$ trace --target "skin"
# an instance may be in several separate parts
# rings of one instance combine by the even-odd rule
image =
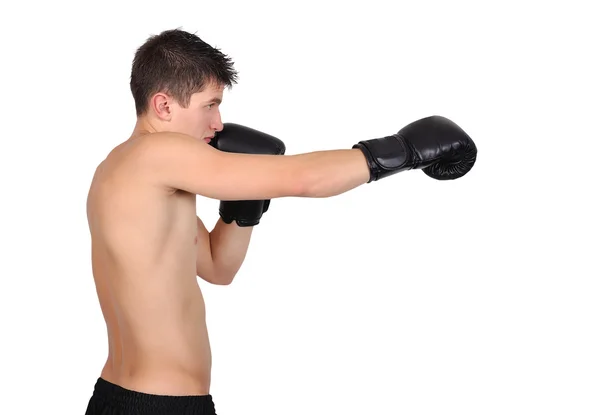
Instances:
[[[212,355],[205,317],[205,304],[197,276],[212,284],[226,285],[231,283],[245,259],[253,228],[224,223],[220,218],[210,233],[196,214],[196,195],[219,200],[260,200],[284,197],[331,197],[348,191],[368,182],[370,174],[365,158],[359,149],[328,150],[285,156],[241,154],[220,151],[207,144],[214,135],[223,128],[219,108],[224,88],[216,83],[191,96],[189,105],[182,105],[166,93],[157,93],[149,99],[147,111],[139,117],[129,138],[115,147],[97,167],[89,189],[87,209],[92,245],[92,270],[101,309],[106,322],[108,341],[108,356],[101,373],[102,378],[129,390],[158,395],[205,395],[210,393]]]
[[[108,356],[100,375],[103,379],[134,391],[167,395],[204,395],[210,392],[212,356],[205,318],[205,304],[197,276],[212,284],[226,285],[231,283],[244,260],[253,228],[224,223],[220,218],[210,233],[196,214],[196,193],[152,185],[136,162],[138,143],[165,131],[186,134],[200,141],[209,142],[216,132],[223,128],[219,106],[223,96],[223,87],[213,84],[193,96],[186,108],[167,94],[159,93],[150,98],[148,111],[138,118],[131,136],[112,150],[96,169],[88,194],[87,211],[92,244],[92,261],[93,275],[102,312],[106,322],[108,338]]]

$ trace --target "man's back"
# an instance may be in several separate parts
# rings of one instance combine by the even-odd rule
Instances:
[[[149,393],[178,395],[193,394],[208,394],[210,383],[211,355],[206,327],[204,301],[196,279],[197,233],[195,194],[168,189],[154,182],[138,161],[140,145],[149,137],[143,136],[129,140],[115,148],[97,168],[89,191],[87,210],[92,242],[92,266],[100,304],[107,324],[109,343],[109,356],[101,376],[106,380],[130,389]]]

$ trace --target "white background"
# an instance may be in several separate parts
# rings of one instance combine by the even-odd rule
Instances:
[[[451,118],[470,134],[479,148],[477,164],[468,176],[453,182],[436,182],[419,171],[403,173],[329,199],[277,198],[255,231],[247,260],[232,286],[212,286],[202,281],[214,358],[212,391],[219,415],[250,414],[600,414],[600,272],[598,263],[599,113],[598,12],[592,12],[592,2],[506,2],[426,1],[310,2],[146,1],[91,4],[41,1],[15,4],[3,11],[0,24],[2,48],[1,225],[0,295],[2,411],[11,414],[83,414],[106,355],[106,334],[91,275],[90,244],[84,205],[96,165],[131,132],[136,118],[128,84],[133,51],[151,35],[177,26],[194,33],[232,57],[240,74],[239,84],[225,94],[223,121],[240,122],[285,140],[288,154],[351,147],[356,141],[388,135],[420,117],[436,114]],[[198,213],[211,228],[217,218],[218,201],[198,198]]]

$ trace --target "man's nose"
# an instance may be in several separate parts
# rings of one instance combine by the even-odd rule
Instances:
[[[217,132],[222,131],[223,129],[223,124],[222,122],[220,112],[219,115],[215,117],[215,118],[212,123],[211,127]]]

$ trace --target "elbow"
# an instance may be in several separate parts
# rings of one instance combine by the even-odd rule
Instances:
[[[317,180],[314,173],[308,168],[306,168],[299,170],[290,181],[293,187],[291,190],[293,196],[300,197],[316,197],[317,191]]]
[[[230,285],[233,279],[233,278],[223,274],[214,272],[209,273],[203,272],[196,272],[197,276],[208,283],[215,285]]]
[[[232,283],[232,279],[224,278],[213,276],[209,277],[202,275],[198,275],[198,277],[210,284],[215,285],[224,286],[229,285]]]
[[[327,179],[325,179],[317,173],[308,169],[300,175],[297,185],[297,196],[308,198],[326,198],[330,196]]]
[[[231,284],[233,280],[234,279],[218,279],[213,282],[214,285],[225,286],[227,286]]]
[[[197,270],[196,272],[197,276],[201,278],[205,281],[211,284],[216,285],[221,285],[223,286],[231,284],[237,272],[237,269],[233,269],[230,267],[220,265],[217,263],[213,262],[209,264],[209,261],[206,261],[201,269],[198,264],[196,268]]]
[[[212,280],[212,284],[216,285],[225,286],[230,285],[233,281],[235,275],[230,275],[227,273],[217,273]]]

